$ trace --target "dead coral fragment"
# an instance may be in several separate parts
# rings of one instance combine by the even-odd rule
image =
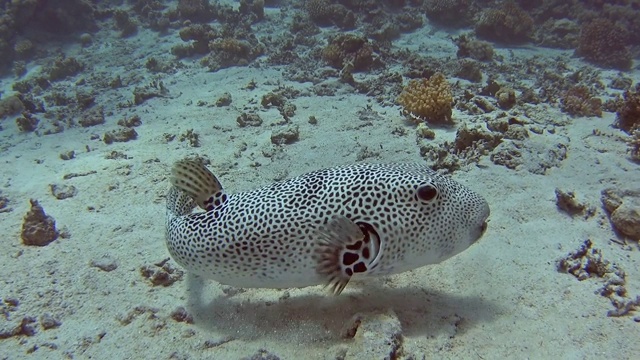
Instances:
[[[591,277],[596,276],[602,278],[608,273],[613,272],[609,262],[603,259],[601,250],[593,248],[593,242],[590,240],[585,240],[578,250],[570,253],[565,257],[559,260],[557,264],[558,271],[571,274],[581,281],[585,280]]]
[[[415,120],[436,123],[446,123],[451,122],[453,98],[451,88],[443,73],[436,73],[428,79],[411,80],[408,85],[404,88],[398,99],[398,103],[403,107],[403,114]]]
[[[123,127],[118,129],[107,132],[103,135],[103,140],[105,144],[111,144],[115,142],[126,142],[137,139],[138,133],[132,128],[125,128]]]
[[[184,272],[178,269],[171,265],[168,261],[170,259],[166,259],[162,261],[151,266],[144,266],[140,268],[140,274],[145,278],[149,280],[153,286],[161,285],[165,287],[169,286],[178,281],[182,279]]]
[[[55,220],[50,216],[45,214],[44,210],[37,200],[31,198],[31,210],[24,216],[21,237],[24,245],[28,245],[43,246],[47,245],[56,239],[59,234],[55,226]]]
[[[614,317],[618,317],[627,315],[632,312],[637,310],[640,305],[640,296],[633,298],[629,297],[626,287],[626,273],[618,266],[604,259],[601,250],[594,248],[591,240],[586,240],[577,251],[570,253],[564,258],[558,261],[558,271],[570,273],[581,281],[595,276],[606,280],[597,293],[609,299],[615,309],[607,311],[607,316]]]
[[[592,215],[595,213],[595,209],[585,204],[578,201],[575,196],[575,192],[569,191],[565,192],[556,187],[555,191],[556,197],[556,206],[561,210],[572,216],[580,214],[585,214],[587,217]]]
[[[601,200],[613,227],[618,233],[637,241],[640,241],[640,189],[626,189],[608,188],[601,191]]]

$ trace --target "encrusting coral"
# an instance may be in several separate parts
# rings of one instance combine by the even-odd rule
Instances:
[[[451,88],[444,74],[437,72],[428,79],[421,79],[411,80],[408,85],[404,88],[398,99],[398,103],[404,108],[402,113],[416,120],[437,123],[444,123],[451,122],[453,98]]]

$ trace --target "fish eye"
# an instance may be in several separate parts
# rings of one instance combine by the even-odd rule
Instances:
[[[417,190],[417,194],[418,198],[424,201],[430,201],[436,198],[438,194],[438,190],[433,186],[428,184],[427,185],[423,185],[418,188]]]

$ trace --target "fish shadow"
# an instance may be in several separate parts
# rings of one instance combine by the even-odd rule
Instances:
[[[209,300],[202,300],[202,290],[209,282],[192,276],[188,280],[188,298],[187,309],[194,317],[196,326],[231,339],[251,340],[272,338],[281,340],[283,336],[299,343],[344,339],[347,330],[353,327],[354,317],[385,313],[390,309],[394,311],[400,321],[404,335],[435,337],[444,334],[451,336],[463,333],[468,329],[482,323],[490,322],[503,311],[500,306],[477,296],[463,296],[415,287],[395,288],[386,287],[379,281],[369,281],[361,287],[352,286],[339,296],[333,296],[323,289],[259,290],[249,290],[233,296],[221,295]]]

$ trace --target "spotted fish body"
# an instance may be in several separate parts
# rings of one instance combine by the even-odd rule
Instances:
[[[479,239],[484,232],[489,214],[488,204],[481,196],[449,178],[438,174],[424,164],[359,164],[316,171],[250,191],[226,195],[216,177],[199,163],[184,160],[176,163],[172,171],[172,183],[167,200],[166,240],[169,251],[174,260],[189,271],[225,284],[241,287],[274,288],[302,287],[321,284],[330,285],[335,293],[340,293],[352,276],[367,277],[395,274],[442,261],[464,250]],[[196,206],[207,211],[191,213]]]

